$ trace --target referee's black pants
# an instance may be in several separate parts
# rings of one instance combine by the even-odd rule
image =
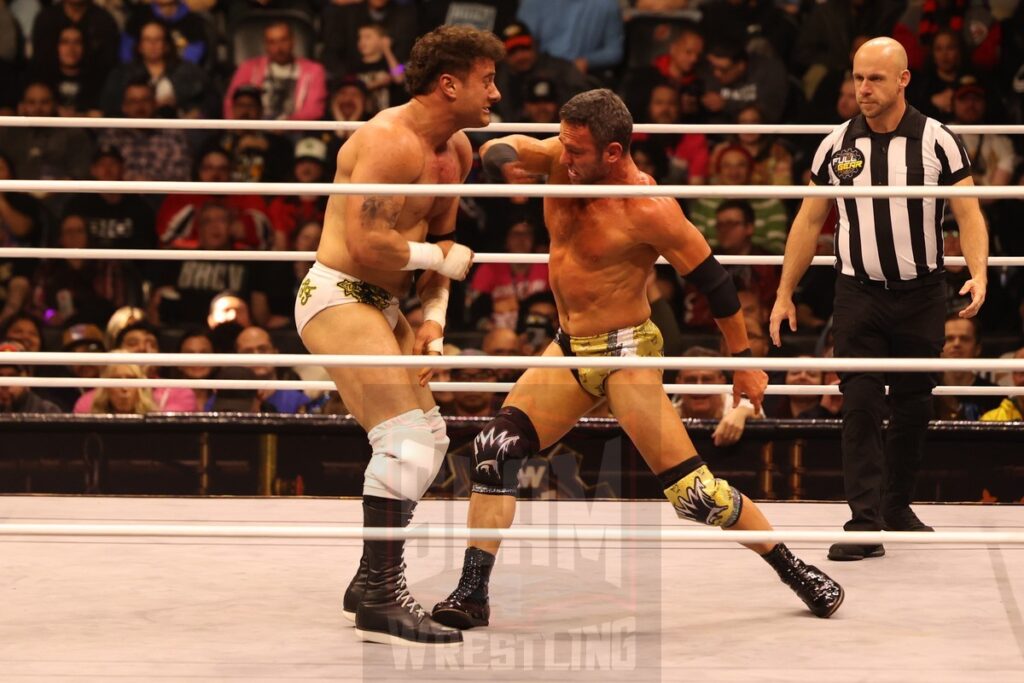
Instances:
[[[876,530],[882,527],[881,511],[909,505],[922,457],[927,426],[933,412],[931,391],[936,385],[937,375],[929,373],[850,372],[839,375],[843,400],[842,452],[845,494],[853,516],[845,526],[846,530]],[[944,322],[946,315],[943,279],[938,273],[912,284],[909,289],[888,289],[880,284],[869,284],[841,274],[837,278],[833,325],[836,358],[875,358],[938,357],[944,344]],[[888,412],[890,421],[883,446],[882,421]],[[886,405],[885,384],[890,385],[890,402]]]

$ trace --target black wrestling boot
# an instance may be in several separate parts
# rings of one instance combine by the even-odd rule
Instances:
[[[488,586],[490,574],[495,561],[495,555],[478,548],[468,547],[465,553],[464,564],[459,584],[449,597],[435,605],[432,611],[432,617],[439,623],[459,629],[468,629],[478,626],[486,626],[489,622],[490,610],[488,598]]]
[[[356,633],[361,639],[372,642],[408,646],[448,647],[462,645],[461,631],[436,623],[410,594],[406,581],[403,557],[404,541],[365,541],[368,570],[364,595],[356,608],[355,623]],[[409,524],[415,504],[408,501],[400,501],[371,496],[363,496],[364,522],[365,527],[403,527]]]
[[[776,571],[784,583],[789,586],[808,607],[813,614],[821,618],[828,618],[839,608],[844,598],[844,591],[840,585],[815,566],[808,565],[794,556],[784,544],[779,543],[770,551],[762,556]]]
[[[368,573],[368,552],[364,542],[364,547],[357,571],[347,588],[344,594],[343,601],[343,616],[350,621],[354,622],[357,608],[359,604],[362,600],[366,589],[366,584]]]

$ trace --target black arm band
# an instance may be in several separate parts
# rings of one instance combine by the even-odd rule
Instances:
[[[438,235],[430,234],[427,235],[427,243],[437,243],[443,241],[456,241],[456,230],[449,231],[451,232]]]
[[[734,284],[729,274],[712,254],[703,261],[690,273],[683,276],[686,280],[694,285],[708,299],[712,316],[717,319],[730,317],[740,310],[740,304]]]
[[[498,143],[491,146],[484,155],[482,159],[482,165],[486,175],[491,182],[497,183],[506,182],[502,170],[503,166],[508,163],[518,161],[518,154],[513,146],[503,143]]]

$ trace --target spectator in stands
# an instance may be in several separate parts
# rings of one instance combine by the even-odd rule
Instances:
[[[51,326],[62,327],[70,318],[100,325],[107,320],[116,308],[125,305],[138,305],[142,300],[142,281],[132,262],[113,259],[109,260],[68,258],[64,259],[45,259],[37,267],[32,279],[33,291],[30,305],[28,310]],[[78,214],[68,214],[61,221],[56,246],[70,251],[91,247],[86,220]]]
[[[19,342],[26,351],[33,352],[43,351],[43,325],[38,319],[26,312],[21,312],[9,318],[0,329],[0,339]]]
[[[288,170],[292,165],[292,146],[283,135],[269,131],[252,130],[216,131],[206,142],[203,149],[220,149],[230,156],[230,179],[237,182],[284,182],[288,180]],[[253,85],[242,85],[235,90],[232,96],[231,117],[236,120],[263,120],[262,87]]]
[[[558,123],[559,119],[558,113],[561,103],[559,95],[554,82],[548,79],[537,79],[529,83],[523,102],[523,116],[522,121],[528,123]]]
[[[781,254],[784,249],[788,225],[787,210],[780,200],[773,198],[750,201],[755,213],[755,227],[753,242],[770,254]],[[731,145],[719,151],[715,164],[712,168],[714,183],[720,185],[750,185],[754,165],[754,158],[743,146]],[[690,202],[688,206],[688,217],[709,241],[713,248],[717,245],[717,236],[714,230],[714,221],[716,213],[723,200],[715,198],[702,198]]]
[[[151,249],[157,246],[154,212],[148,203],[136,194],[104,193],[90,193],[71,196],[64,208],[64,213],[79,215],[85,219],[88,229],[90,246],[97,248]],[[125,162],[120,150],[115,147],[99,147],[94,155],[90,167],[91,178],[99,181],[118,182],[124,179]]]
[[[759,105],[766,123],[779,123],[786,107],[789,90],[788,76],[782,63],[775,59],[761,55],[753,61],[744,48],[735,44],[721,43],[714,46],[708,51],[707,58],[710,69],[704,80],[704,93],[701,99],[702,106],[709,114],[709,121],[713,123],[734,123],[740,110],[751,104]]]
[[[778,419],[833,419],[839,417],[838,410],[832,411],[834,407],[833,402],[824,400],[831,397],[823,394],[810,395],[806,394],[790,394],[766,397],[764,411],[767,417]],[[816,370],[800,370],[787,370],[783,383],[788,386],[811,386],[823,384],[824,373]],[[800,355],[801,359],[813,357],[808,355]]]
[[[354,75],[364,82],[368,91],[371,111],[376,112],[409,100],[404,88],[404,66],[395,56],[391,48],[391,38],[381,24],[367,24],[359,28],[358,47],[360,59],[348,75]]]
[[[210,302],[206,322],[209,329],[213,330],[226,323],[234,323],[239,326],[239,331],[252,325],[252,320],[249,307],[244,298],[232,290],[227,290],[217,293]]]
[[[97,414],[130,414],[143,415],[159,410],[154,395],[156,390],[146,387],[102,387],[95,390],[87,412],[79,409],[76,404],[75,413],[86,412]],[[148,379],[141,366],[135,365],[111,365],[104,368],[100,374],[100,378],[125,379]]]
[[[750,183],[756,185],[792,185],[794,181],[793,170],[793,156],[788,146],[776,136],[757,133],[742,133],[729,136],[729,139],[718,144],[711,152],[712,165],[717,165],[717,157],[723,151],[733,145],[739,145],[749,152],[753,160],[753,167]],[[752,104],[746,106],[738,112],[736,123],[740,125],[758,125],[764,122],[759,106]]]
[[[293,325],[294,303],[300,284],[307,275],[311,261],[300,260],[293,262],[263,262],[253,264],[253,280],[251,294],[251,308],[255,322],[266,329],[277,329]],[[322,221],[312,221],[302,224],[292,235],[291,249],[304,252],[316,252],[322,233]]]
[[[310,222],[323,223],[328,197],[320,194],[300,194],[279,196],[271,201],[267,211],[267,215],[276,234],[274,243],[284,246],[291,243],[297,226]],[[300,139],[294,149],[293,175],[290,181],[300,183],[323,183],[331,180],[326,176],[327,156],[327,145],[320,137],[307,136]]]
[[[40,236],[42,225],[42,208],[38,200],[26,193],[0,192],[0,247],[19,247],[40,246]],[[20,296],[27,292],[17,283],[11,284],[13,278],[30,276],[34,265],[29,259],[14,259],[8,262],[0,262],[0,282],[6,283],[9,290],[13,288],[13,298],[10,291],[5,299],[6,304],[0,321],[21,307],[25,300]],[[7,158],[0,153],[0,180],[15,179],[13,166]]]
[[[979,326],[976,318],[962,318],[955,313],[946,319],[944,331],[945,343],[941,353],[941,358],[952,359],[972,359],[980,357],[982,348],[979,338]],[[948,420],[979,420],[984,413],[999,407],[999,398],[992,396],[961,396],[941,395],[934,397],[935,419]],[[990,387],[995,385],[976,373],[969,371],[944,371],[938,384],[946,386]]]
[[[196,328],[185,332],[180,339],[176,352],[192,354],[214,354],[213,344],[208,331]],[[179,378],[197,381],[209,379],[216,373],[217,369],[209,366],[197,366],[188,365],[179,366],[173,374]],[[197,409],[202,412],[209,412],[212,407],[214,393],[212,389],[192,388],[196,401]]]
[[[274,407],[276,412],[286,414],[304,413],[311,399],[302,391],[286,389],[280,390],[267,389],[258,391],[260,400]],[[265,329],[257,326],[248,326],[240,333],[235,342],[237,354],[277,354],[278,350],[273,343],[269,334]],[[298,375],[289,368],[273,366],[257,366],[250,368],[256,378],[263,381],[298,380]]]
[[[127,325],[119,332],[114,344],[114,349],[129,353],[155,353],[160,352],[156,328],[142,320]],[[169,412],[194,412],[196,408],[196,399],[193,390],[186,388],[161,388],[153,389],[153,397],[158,410]],[[161,369],[157,366],[146,366],[142,368],[145,377],[159,378]],[[91,395],[87,392],[76,406],[75,412],[79,412],[79,405],[87,412],[92,400]]]
[[[697,133],[651,135],[643,133],[633,133],[633,140],[640,143],[646,143],[646,148],[656,155],[655,168],[666,167],[665,176],[656,178],[660,182],[671,184],[703,184],[707,177],[709,155],[707,138],[703,134]],[[681,124],[680,111],[681,93],[675,86],[666,80],[651,87],[646,113],[646,122],[658,124]]]
[[[62,333],[62,353],[102,353],[106,351],[103,334],[99,327],[93,324],[76,322],[67,326]],[[43,392],[46,398],[59,406],[62,412],[72,412],[75,404],[86,391],[85,387],[68,387],[64,388],[51,388]],[[99,377],[102,366],[93,364],[81,365],[70,363],[63,367],[62,375],[84,379],[93,379]]]
[[[539,42],[542,50],[556,56],[573,62],[581,73],[599,72],[619,66],[623,58],[624,30],[621,9],[617,0],[563,0],[555,4],[547,0],[521,0],[517,18],[526,25]]]
[[[495,392],[471,392],[462,391],[454,392],[453,409],[452,415],[458,417],[489,417],[495,414],[498,404],[498,398]],[[492,383],[497,381],[497,371],[487,368],[452,368],[451,373],[452,382],[485,382]],[[460,356],[468,356],[481,357],[485,355],[481,349],[467,348],[461,351]]]
[[[716,254],[735,256],[767,255],[771,253],[761,245],[754,242],[755,228],[755,217],[753,207],[745,200],[725,200],[718,206],[715,216],[715,225],[717,241]],[[779,283],[779,267],[771,265],[733,265],[727,267],[738,288],[756,295],[756,299],[764,310],[770,310],[775,301],[775,292]]]
[[[668,82],[680,92],[680,117],[682,121],[693,122],[700,117],[700,100],[703,85],[696,71],[704,49],[704,39],[696,25],[688,23],[679,28],[666,53],[657,56],[649,67],[632,69],[626,73],[621,92],[631,111],[638,112],[643,110],[650,98],[650,91],[657,85]]]
[[[219,115],[219,107],[210,96],[208,78],[205,71],[191,62],[182,60],[178,55],[167,26],[159,21],[149,20],[139,27],[139,39],[126,63],[119,65],[108,77],[103,91],[102,106],[106,116],[117,116],[122,106],[123,94],[129,83],[147,81],[154,89],[157,112],[168,117],[198,118],[203,115],[214,116]]]
[[[984,421],[1024,421],[1024,393],[1004,398],[997,408],[985,412],[980,419]],[[1014,371],[1011,376],[1012,380],[1012,386],[1019,387],[1024,387],[1024,372]],[[1013,354],[1013,358],[1017,360],[1024,359],[1024,348],[1020,348]]]
[[[965,66],[978,71],[990,71],[998,65],[1000,56],[1000,46],[1003,40],[1002,27],[993,17],[987,2],[966,2],[962,0],[937,0],[925,2],[916,0],[906,3],[904,12],[890,34],[906,48],[909,69],[913,71],[922,67],[926,60],[927,50],[939,30],[948,28],[960,33],[966,47]]]
[[[484,336],[481,345],[484,354],[491,356],[511,356],[524,355],[521,340],[514,330],[507,328],[494,328]],[[506,368],[496,370],[496,380],[500,382],[516,382],[525,370],[519,369]]]
[[[495,83],[503,98],[492,108],[504,121],[523,121],[525,116],[524,109],[524,99],[530,83],[542,79],[548,80],[555,84],[555,90],[561,98],[568,98],[590,87],[586,78],[571,61],[539,51],[532,35],[526,25],[520,22],[512,22],[501,33],[507,54],[504,60],[497,65]]]
[[[276,22],[264,27],[265,56],[251,58],[240,65],[234,74],[224,99],[224,118],[233,118],[233,97],[235,90],[244,85],[261,87],[263,94],[263,118],[273,120],[317,120],[323,117],[326,97],[325,69],[316,61],[295,57],[292,29],[286,22]]]
[[[958,85],[957,81],[963,73],[963,45],[960,32],[947,28],[935,32],[930,49],[930,57],[924,68],[919,72],[915,72],[907,91],[907,100],[924,114],[943,122],[950,122],[953,114],[953,97]]]
[[[137,322],[141,322],[145,320],[145,312],[142,308],[126,306],[118,309],[112,314],[106,325],[104,335],[104,347],[110,350],[116,346],[116,341],[122,330],[129,325]]]
[[[41,413],[46,414],[62,412],[61,408],[54,403],[34,393],[29,387],[4,385],[0,382],[0,413],[15,413],[28,414]],[[15,353],[27,351],[25,347],[17,341],[11,340],[5,340],[0,345],[0,364],[10,358],[11,363],[6,365],[0,365],[0,377],[27,377],[31,375],[31,366],[17,363],[14,356],[6,356],[11,352]]]
[[[324,7],[322,20],[323,58],[325,65],[332,76],[336,77],[355,73],[361,58],[358,47],[360,27],[373,23],[381,25],[391,38],[393,52],[398,62],[403,63],[408,59],[413,43],[417,36],[417,7],[411,3],[394,2],[389,0],[356,0],[348,3],[331,2]]]
[[[364,82],[356,76],[346,76],[332,80],[328,105],[328,115],[330,120],[347,122],[368,120],[372,114],[370,109],[369,92]],[[353,131],[337,130],[328,147],[328,154],[329,160],[334,160],[343,142],[349,138]]]
[[[540,355],[546,350],[555,337],[558,325],[558,313],[553,294],[549,291],[543,291],[532,295],[521,302],[519,308],[519,319],[516,325],[516,331],[520,338],[524,355]]]
[[[746,48],[752,54],[762,55],[787,62],[798,34],[797,23],[771,0],[713,0],[701,4],[700,9],[702,17],[700,27],[703,34],[710,39],[723,41]]]
[[[126,23],[120,45],[120,57],[122,62],[129,62],[134,59],[138,45],[146,39],[145,28],[150,23],[158,23],[165,27],[176,58],[195,65],[203,65],[209,63],[212,57],[209,42],[211,31],[203,17],[189,8],[191,3],[180,0],[154,0],[146,5],[136,5]]]
[[[68,26],[77,26],[85,38],[84,49],[84,62],[101,74],[108,73],[116,65],[120,39],[118,26],[108,11],[98,6],[91,0],[61,0],[41,10],[35,17],[31,35],[33,52],[45,55],[56,54],[61,31]]]
[[[117,147],[124,157],[124,179],[130,181],[137,180],[160,181],[187,181],[192,160],[183,130],[174,129],[137,129],[120,128],[103,130],[97,143],[102,147]],[[127,118],[151,118],[156,114],[157,106],[155,90],[147,78],[143,77],[129,82],[123,91],[121,103],[121,114]]]
[[[535,293],[549,291],[547,264],[495,264],[479,264],[470,280],[467,296],[467,303],[471,308],[471,318],[480,319],[480,328],[489,329],[496,327],[514,328],[520,312],[520,304]],[[527,254],[535,252],[537,228],[530,221],[522,220],[509,225],[505,237],[505,252],[513,254]]]
[[[454,413],[454,406],[455,392],[434,390],[432,393],[435,401],[443,415],[450,415]],[[433,374],[430,380],[431,384],[435,383],[451,381],[451,373],[450,369],[444,368],[439,368],[434,370]],[[445,343],[443,353],[444,356],[457,356],[461,354],[461,349],[453,344]],[[330,392],[334,395],[338,392]]]
[[[267,249],[274,246],[275,235],[266,214],[266,208],[263,198],[258,195],[225,195],[168,194],[164,199],[157,214],[156,231],[159,245],[164,248],[196,248],[199,240],[196,218],[205,206],[212,203],[225,207],[230,211],[230,248],[244,248]],[[200,158],[195,170],[195,179],[202,182],[226,182],[230,180],[231,159],[224,150],[214,148],[205,152]]]
[[[80,28],[70,24],[60,31],[56,54],[46,55],[36,52],[33,56],[33,79],[48,83],[55,94],[57,111],[60,116],[100,116],[100,95],[104,82],[105,74],[97,72],[92,66],[84,61],[84,37]]]
[[[7,115],[13,114],[18,94],[17,83],[25,69],[25,39],[18,19],[11,11],[6,2],[0,2],[0,114]]]
[[[210,412],[220,413],[227,412],[258,413],[276,413],[277,411],[273,406],[262,400],[261,396],[265,393],[256,389],[217,389],[210,401]],[[221,380],[230,380],[253,381],[258,379],[252,368],[244,367],[229,367],[222,368],[217,372],[216,379]]]
[[[695,419],[711,419],[719,421],[712,435],[712,440],[715,446],[721,447],[733,445],[741,439],[747,419],[763,417],[763,414],[757,414],[749,401],[743,398],[735,408],[731,390],[720,393],[708,394],[684,394],[677,396],[674,402],[681,417]],[[728,380],[723,370],[709,370],[683,369],[676,374],[676,383],[685,384],[727,384]],[[684,352],[683,357],[721,357],[720,353],[712,349],[699,346],[693,346]]]
[[[182,324],[201,325],[207,316],[210,303],[217,294],[225,290],[231,290],[240,294],[243,299],[247,297],[250,284],[250,268],[246,262],[198,260],[187,260],[178,262],[168,262],[160,275],[154,278],[154,290],[151,296],[148,309],[148,319],[155,324]],[[234,218],[232,208],[220,203],[209,202],[197,210],[196,221],[198,240],[197,248],[203,250],[227,250],[232,248],[231,226]]]
[[[31,127],[1,127],[0,132],[0,154],[4,155],[21,179],[82,179],[86,178],[92,147],[91,139],[84,131],[71,128]],[[24,87],[17,109],[18,116],[44,117],[57,115],[55,98],[51,85],[33,80]]]

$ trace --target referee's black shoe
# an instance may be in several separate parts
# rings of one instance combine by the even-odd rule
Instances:
[[[857,561],[869,558],[881,557],[885,555],[885,551],[884,546],[880,544],[874,545],[868,545],[846,544],[838,543],[833,545],[829,548],[828,559],[834,561]]]
[[[888,509],[883,509],[884,530],[889,531],[928,532],[933,532],[934,528],[923,523],[908,505],[900,508]]]

